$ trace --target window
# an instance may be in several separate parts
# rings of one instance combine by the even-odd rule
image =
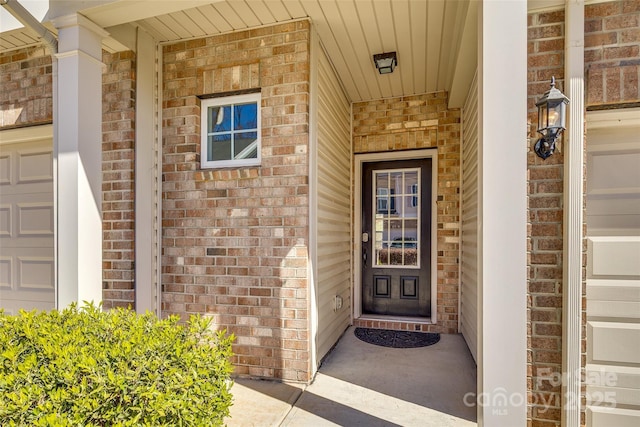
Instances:
[[[248,166],[259,165],[261,160],[260,137],[261,122],[260,113],[260,105],[261,95],[257,93],[201,100],[201,125],[203,130],[201,140],[201,168],[209,168]]]

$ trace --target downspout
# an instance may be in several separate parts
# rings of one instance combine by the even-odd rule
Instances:
[[[51,48],[53,54],[58,53],[58,42],[55,35],[50,31],[41,23],[26,9],[16,0],[0,0],[0,5],[4,7],[7,11],[26,27],[31,29],[36,32],[41,39]]]

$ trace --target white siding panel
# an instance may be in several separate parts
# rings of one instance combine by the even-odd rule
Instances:
[[[317,138],[317,204],[316,208],[317,222],[317,240],[316,281],[318,321],[318,332],[316,344],[318,362],[330,350],[350,323],[352,278],[351,269],[352,262],[351,225],[351,150],[350,127],[350,105],[331,65],[323,50],[319,49],[318,81]],[[336,297],[342,298],[342,307],[336,310]]]
[[[478,295],[477,291],[479,278],[478,269],[478,142],[477,128],[478,124],[477,97],[477,76],[473,82],[463,109],[462,175],[462,197],[461,218],[462,222],[461,237],[461,273],[460,318],[460,329],[475,360],[477,361],[477,325],[478,309],[477,305]]]

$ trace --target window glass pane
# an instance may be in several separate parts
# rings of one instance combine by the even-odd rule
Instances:
[[[231,134],[224,134],[220,135],[214,135],[208,137],[208,156],[207,161],[227,160],[231,160]]]
[[[257,129],[257,103],[249,103],[245,104],[241,104],[235,105],[234,110],[234,130],[238,130]]]
[[[217,106],[215,107],[210,107],[208,110],[208,133],[221,132],[227,132],[231,130],[231,106]]]
[[[406,247],[402,249],[404,253],[403,256],[403,265],[410,266],[417,266],[418,264],[418,258],[417,256],[418,252],[416,248]]]
[[[388,190],[387,188],[378,188],[377,191],[376,205],[377,207],[377,213],[382,214],[388,214],[389,205]]]
[[[374,208],[375,222],[374,244],[375,258],[375,266],[384,267],[404,266],[419,267],[420,204],[419,169],[397,169],[385,171],[374,171],[373,189],[375,196]]]
[[[389,265],[389,248],[385,248],[379,249],[377,247],[376,252],[376,261],[375,265],[380,266]]]
[[[238,159],[257,158],[257,132],[244,132],[234,134],[234,159]]]

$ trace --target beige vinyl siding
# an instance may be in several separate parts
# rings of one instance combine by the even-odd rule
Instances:
[[[477,361],[477,351],[478,283],[479,279],[478,264],[478,214],[479,210],[478,201],[478,139],[477,128],[478,124],[477,79],[477,74],[473,82],[463,109],[462,178],[461,211],[461,275],[460,308],[460,329],[475,360]]]
[[[324,51],[319,48],[318,79],[317,167],[317,205],[316,209],[317,227],[317,239],[316,282],[317,296],[318,332],[316,342],[318,363],[333,346],[350,323],[352,278],[351,269],[352,262],[351,239],[351,174],[350,105],[331,65]],[[343,300],[341,308],[336,309],[336,296]]]

